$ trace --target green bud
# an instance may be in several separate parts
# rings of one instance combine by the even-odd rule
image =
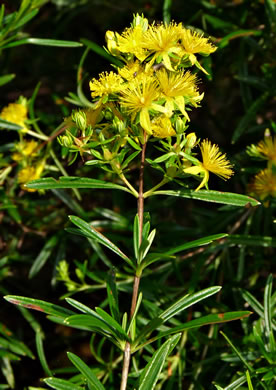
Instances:
[[[113,155],[108,149],[104,149],[103,156],[106,161],[109,161],[113,159]]]
[[[86,116],[85,112],[81,111],[73,111],[71,117],[73,121],[74,122],[75,122],[78,128],[83,132],[85,131],[87,125]]]
[[[178,117],[175,122],[175,129],[177,134],[181,134],[185,132],[186,128],[185,123],[186,125],[186,119],[182,119],[179,117]]]
[[[195,133],[193,132],[194,133],[189,133],[186,137],[186,142],[187,140],[185,147],[191,149],[195,146],[197,142],[197,138]]]
[[[114,115],[111,109],[110,108],[106,108],[103,113],[104,118],[107,120],[112,120],[114,117]]]
[[[124,135],[126,129],[126,125],[124,121],[120,120],[118,117],[114,117],[113,121],[112,124],[113,122],[113,127],[119,134]]]
[[[72,146],[73,142],[73,140],[71,136],[68,135],[58,136],[58,141],[61,145],[62,146],[66,147],[68,148]]]
[[[172,165],[168,167],[166,173],[168,177],[172,177],[172,178],[176,176],[177,172],[177,170],[178,170],[176,166]]]
[[[142,15],[136,14],[133,19],[132,26],[132,27],[141,26],[141,27],[144,33],[148,28],[148,20],[146,17],[145,19],[142,13]]]

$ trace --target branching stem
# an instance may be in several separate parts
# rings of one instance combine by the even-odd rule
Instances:
[[[143,192],[144,182],[144,168],[145,162],[146,142],[142,146],[141,161],[139,177],[139,192],[138,196],[137,207],[139,222],[139,243],[141,246],[142,240],[143,225],[144,203],[144,196]],[[122,376],[120,390],[126,390],[129,369],[131,356],[131,352],[130,343],[126,342],[124,353],[124,359],[123,363]],[[135,275],[133,285],[132,300],[131,304],[130,317],[130,320],[134,314],[136,307],[140,280],[140,276]]]

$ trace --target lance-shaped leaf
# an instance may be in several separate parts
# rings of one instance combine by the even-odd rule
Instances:
[[[12,130],[20,131],[22,128],[22,126],[16,124],[5,120],[0,118],[0,128],[2,128]]]
[[[49,377],[51,378],[49,378],[44,379],[44,382],[50,387],[57,390],[83,390],[83,387],[78,386],[73,383],[69,381],[57,378]]]
[[[97,312],[90,309],[90,314],[76,314],[65,319],[65,324],[75,326],[73,327],[78,327],[82,329],[86,329],[107,335],[111,335],[117,340],[128,340],[128,336],[121,326],[121,325],[116,322],[112,317],[101,309],[97,307]]]
[[[86,237],[96,240],[96,241],[105,246],[114,252],[124,260],[133,268],[133,264],[131,260],[113,243],[107,238],[99,232],[93,227],[91,225],[80,218],[76,216],[69,216],[71,222],[75,224]]]
[[[133,352],[138,351],[146,345],[150,344],[159,339],[165,337],[169,336],[173,334],[201,327],[206,325],[223,323],[240,319],[247,317],[252,313],[248,311],[238,311],[234,312],[230,312],[214,314],[207,315],[187,322],[180,325],[172,328],[166,331],[160,332],[157,336],[150,339],[141,344],[135,348]]]
[[[233,235],[235,234],[227,236],[227,240],[231,243],[233,243],[241,245],[255,246],[270,247],[276,247],[276,239],[270,236],[247,235]]]
[[[204,201],[224,204],[243,207],[249,204],[253,206],[257,206],[261,203],[251,197],[239,194],[224,192],[209,190],[211,191],[205,190],[195,191],[189,190],[185,190],[163,190],[155,191],[149,195],[163,195],[179,197],[187,198]]]
[[[100,180],[88,178],[72,177],[68,177],[62,176],[57,180],[51,177],[45,178],[40,179],[29,182],[26,186],[27,188],[36,189],[50,189],[69,188],[67,189],[78,188],[111,189],[116,189],[125,191],[130,192],[127,188],[117,184],[107,182]]]
[[[221,286],[212,286],[214,287],[207,288],[196,293],[189,295],[183,297],[176,302],[160,314],[159,313],[159,318],[163,319],[164,322],[168,320],[174,316],[178,314],[185,309],[206,298],[216,293],[221,290]]]
[[[67,355],[70,360],[74,365],[81,373],[87,381],[93,390],[105,390],[104,386],[101,383],[91,369],[76,355],[68,351]]]
[[[141,331],[135,342],[134,349],[143,338],[149,335],[152,331],[156,329],[162,324],[185,309],[206,298],[220,291],[221,287],[219,286],[216,286],[205,289],[193,294],[189,294],[183,297],[173,304],[168,308],[156,317],[151,320]]]
[[[25,38],[20,40],[19,40],[8,43],[3,46],[2,45],[2,49],[18,46],[26,44],[30,44],[44,46],[67,47],[71,47],[71,48],[75,47],[79,47],[83,46],[82,43],[77,42],[75,41],[57,40],[53,39],[33,38]]]
[[[115,277],[115,269],[112,269],[109,273],[106,282],[107,287],[107,291],[109,306],[112,316],[118,323],[120,320],[119,303],[118,298],[118,294],[116,282]]]
[[[72,311],[57,305],[41,300],[26,297],[10,295],[6,295],[8,296],[4,296],[4,299],[11,303],[31,309],[43,312],[47,314],[53,315],[59,317],[65,318],[71,315],[76,314]]]
[[[160,373],[161,372],[167,357],[176,345],[180,338],[181,334],[177,334],[168,339],[154,354],[147,365],[142,372],[139,381],[139,386],[138,390],[150,390],[154,389]]]
[[[196,247],[202,246],[203,245],[207,245],[213,242],[213,241],[221,239],[228,236],[227,234],[223,233],[219,234],[212,235],[195,240],[185,243],[176,247],[172,248],[167,251],[164,252],[164,254],[168,255],[172,255],[179,252]]]

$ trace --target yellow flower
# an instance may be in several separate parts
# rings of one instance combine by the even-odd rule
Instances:
[[[199,68],[206,73],[205,69],[201,67],[196,58],[195,54],[198,53],[205,55],[208,55],[214,52],[217,49],[213,44],[208,41],[208,38],[204,38],[202,34],[192,30],[183,28],[180,33],[182,46],[183,46],[184,52],[188,57],[192,65],[196,65]]]
[[[232,166],[228,160],[226,159],[226,155],[221,153],[217,145],[212,145],[209,140],[203,140],[200,146],[203,161],[196,166],[185,168],[183,172],[195,175],[199,174],[203,175],[203,179],[199,186],[197,187],[196,191],[205,186],[207,187],[208,182],[209,178],[209,172],[213,173],[225,180],[229,179],[233,173]]]
[[[174,71],[172,61],[174,61],[170,55],[173,54],[177,56],[181,53],[181,49],[178,43],[180,37],[179,34],[181,24],[177,25],[174,23],[170,23],[169,25],[165,25],[161,24],[157,26],[153,25],[148,28],[144,35],[143,40],[143,45],[150,53],[154,53],[153,57],[150,62],[150,67],[157,58],[157,63],[163,62],[164,66],[169,70]],[[179,59],[177,62],[180,62],[180,57]]]
[[[144,76],[144,69],[138,61],[132,61],[130,62],[122,68],[119,68],[118,71],[119,75],[123,78],[128,81],[133,81],[134,77],[135,79],[139,78],[138,79]]]
[[[272,173],[272,169],[266,168],[257,174],[251,187],[252,191],[262,199],[264,199],[268,197],[269,196],[276,197],[276,175]]]
[[[170,120],[167,116],[163,115],[158,117],[152,121],[152,128],[153,136],[159,138],[165,138],[170,136],[174,136],[176,134],[174,129],[173,128]]]
[[[163,107],[153,102],[159,98],[159,91],[157,82],[151,77],[144,77],[141,82],[138,80],[134,79],[125,90],[123,90],[121,95],[120,102],[121,106],[125,108],[127,112],[131,114],[131,120],[134,121],[138,113],[140,113],[140,124],[147,133],[152,134],[150,119],[149,109],[154,109],[161,112],[165,111]]]
[[[122,53],[126,53],[133,54],[138,60],[142,62],[148,56],[148,52],[142,45],[143,34],[144,34],[143,30],[141,25],[135,25],[137,26],[125,29],[122,35],[116,33],[117,45],[116,49],[117,49]]]
[[[18,161],[22,160],[22,159],[30,157],[34,157],[36,154],[36,150],[38,146],[38,144],[35,140],[27,141],[24,140],[16,144],[16,148],[17,152],[12,155],[13,160]]]
[[[24,185],[25,184],[33,180],[39,179],[44,169],[45,164],[45,160],[41,160],[36,166],[28,166],[22,169],[18,172],[18,182],[23,185],[21,185],[21,188],[29,192],[34,192],[37,190],[26,188]]]
[[[5,120],[16,124],[22,126],[21,132],[22,131],[27,130],[27,128],[24,122],[27,120],[27,108],[24,104],[18,103],[10,103],[8,106],[3,108],[0,114],[1,118]]]
[[[272,161],[276,161],[276,138],[274,137],[268,136],[263,140],[258,143],[256,147],[257,151],[265,158]]]
[[[174,105],[178,108],[185,117],[189,120],[189,116],[185,110],[185,103],[190,103],[196,106],[196,102],[200,101],[203,97],[203,94],[199,95],[196,84],[197,80],[195,75],[191,74],[189,71],[184,73],[184,71],[176,72],[168,72],[164,69],[157,72],[157,76],[160,86],[162,96],[165,97],[166,101],[165,106],[171,115],[175,108]]]
[[[110,94],[119,92],[122,88],[123,79],[117,74],[111,71],[112,72],[102,72],[99,76],[99,80],[98,80],[94,78],[91,80],[89,84],[91,92],[91,96],[94,98],[95,97],[104,97]]]

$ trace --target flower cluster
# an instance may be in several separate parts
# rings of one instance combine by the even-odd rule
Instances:
[[[165,165],[165,170],[153,161],[153,166],[164,171],[165,176],[176,177],[201,176],[201,183],[196,190],[204,187],[208,188],[209,171],[227,180],[232,174],[232,166],[216,145],[212,145],[207,139],[200,143],[194,133],[187,134],[190,110],[199,106],[204,94],[200,92],[198,87],[199,81],[195,73],[186,69],[194,66],[206,73],[199,61],[199,55],[207,56],[215,51],[216,47],[201,33],[184,27],[181,23],[159,24],[149,25],[147,19],[140,15],[136,15],[131,26],[120,33],[107,31],[106,35],[107,49],[121,66],[114,67],[113,71],[101,73],[98,78],[93,78],[89,84],[93,101],[93,108],[74,113],[65,135],[59,138],[60,143],[71,151],[90,154],[93,160],[87,163],[94,164],[100,161],[101,165],[105,170],[107,162],[117,174],[128,168],[123,160],[129,158],[128,148],[139,150],[146,141],[157,142],[166,155],[162,160]],[[202,162],[196,158],[195,148],[199,143],[202,156]]]
[[[266,130],[264,140],[262,140],[256,145],[253,144],[247,149],[247,153],[251,156],[262,160],[266,160],[267,164],[266,168],[258,172],[255,176],[249,187],[251,193],[257,196],[262,200],[267,199],[270,197],[276,197],[276,137],[271,137],[269,130]]]
[[[24,97],[20,97],[17,102],[11,103],[6,107],[3,108],[0,114],[0,118],[12,124],[22,126],[18,133],[19,135],[19,141],[14,144],[13,149],[13,153],[11,154],[11,158],[18,168],[17,173],[17,181],[21,186],[22,189],[33,193],[36,190],[27,189],[24,185],[30,181],[40,178],[45,166],[46,159],[39,156],[40,146],[38,142],[32,139],[25,139],[26,133],[31,132],[28,123],[28,112],[27,101]],[[0,173],[0,177],[6,177],[5,173],[8,169],[4,168]]]

